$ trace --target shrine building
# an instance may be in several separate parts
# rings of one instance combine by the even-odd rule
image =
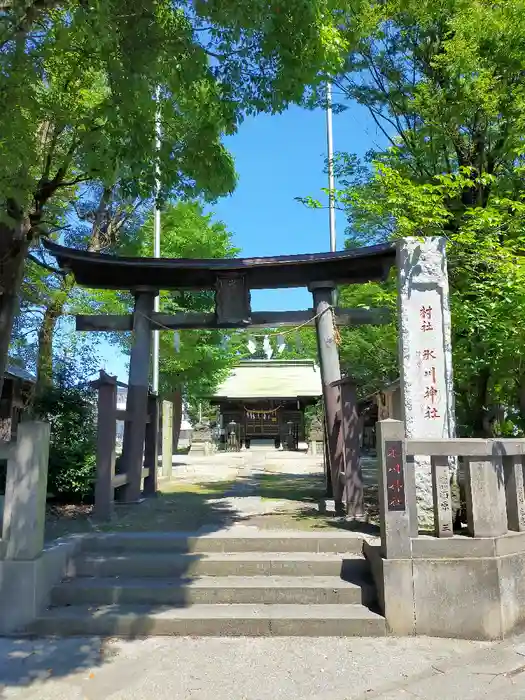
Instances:
[[[211,399],[211,403],[217,406],[220,414],[221,441],[226,442],[230,434],[234,431],[239,444],[249,448],[252,440],[264,440],[273,442],[277,448],[284,444],[293,449],[297,449],[300,443],[306,441],[304,413],[306,407],[316,403],[322,395],[321,377],[319,368],[313,360],[242,360],[232,371],[230,375],[219,387]]]

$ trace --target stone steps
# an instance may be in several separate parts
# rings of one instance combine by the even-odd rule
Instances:
[[[263,533],[239,528],[233,532],[213,535],[145,533],[94,535],[83,540],[82,550],[70,568],[69,577],[51,591],[51,606],[25,631],[37,635],[110,635],[117,636],[182,635],[244,636],[248,635],[365,636],[386,634],[384,618],[374,612],[376,596],[368,565],[362,554],[363,538],[352,533]]]
[[[202,553],[269,552],[282,553],[287,552],[338,553],[362,555],[363,537],[351,532],[343,534],[327,532],[269,531],[262,534],[258,531],[250,532],[250,528],[243,528],[240,533],[233,531],[225,534],[165,533],[116,533],[98,534],[87,537],[83,547],[84,551],[97,553],[110,552],[114,554],[120,553],[155,552]]]
[[[192,579],[134,579],[102,578],[78,578],[64,582],[53,590],[51,601],[54,606],[93,604],[101,605],[124,604],[194,605],[209,604],[300,604],[305,605],[328,604],[373,604],[375,597],[375,588],[366,582],[359,585],[334,577],[315,576],[311,577],[257,576],[223,576]]]
[[[259,605],[242,604],[228,605],[212,604],[186,607],[153,608],[149,606],[73,606],[51,609],[39,617],[30,627],[29,632],[36,635],[82,636],[86,635],[131,637],[152,636],[364,636],[381,636],[386,634],[385,619],[361,605]]]
[[[135,554],[123,554],[87,555],[76,562],[74,569],[76,576],[103,577],[125,576],[132,577],[226,576],[338,576],[348,579],[348,575],[364,576],[367,570],[365,559],[335,554],[315,554],[307,552],[251,552],[210,554],[148,553],[139,552]]]

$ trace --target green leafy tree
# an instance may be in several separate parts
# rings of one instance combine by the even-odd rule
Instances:
[[[69,320],[68,315],[76,304],[76,300],[81,293],[75,284],[73,275],[57,269],[52,258],[42,249],[34,249],[26,262],[24,279],[21,290],[21,306],[12,336],[11,355],[24,360],[24,364],[34,369],[37,379],[34,395],[38,395],[53,382],[54,362],[63,350],[62,339],[68,336]],[[57,228],[63,240],[72,247],[104,252],[114,251],[123,237],[127,240],[143,218],[141,200],[131,201],[122,200],[118,187],[112,188],[99,186],[86,189],[67,211],[67,220],[71,222]],[[97,343],[92,334],[92,345]]]
[[[414,0],[394,0],[388,3],[368,1],[360,5],[361,25],[349,27],[353,45],[344,70],[331,78],[343,97],[366,107],[388,145],[369,154],[364,164],[350,154],[340,155],[338,204],[348,215],[350,240],[371,243],[400,236],[442,235],[447,236],[452,299],[454,360],[458,415],[463,433],[486,434],[508,430],[501,419],[505,412],[513,416],[521,409],[523,422],[525,403],[523,368],[519,359],[524,338],[523,251],[524,84],[522,78],[525,62],[525,5],[523,0],[500,2],[449,0],[443,3]],[[378,331],[377,348],[389,347],[385,329]],[[370,329],[357,329],[358,336],[364,337]]]
[[[231,191],[235,181],[232,161],[221,142],[222,135],[233,133],[245,114],[263,110],[278,111],[303,97],[304,87],[320,79],[320,66],[331,65],[334,70],[342,52],[338,18],[329,0],[295,0],[279,5],[251,0],[181,2],[164,0],[45,0],[15,1],[0,3],[0,91],[2,110],[0,117],[0,385],[2,380],[27,252],[55,219],[64,202],[73,199],[82,183],[100,182],[112,188],[118,181],[127,198],[152,196],[157,175],[160,180],[159,198],[203,196],[213,198]],[[161,147],[155,148],[157,114],[161,125]]]
[[[92,375],[96,364],[96,359],[87,347],[78,342],[78,338],[73,337],[70,344],[65,344],[55,364],[52,384],[44,386],[36,398],[32,409],[36,416],[50,424],[51,431],[49,456],[48,491],[56,501],[68,503],[90,501],[93,497],[96,469],[96,396],[88,382],[88,377]]]
[[[160,330],[160,394],[174,402],[175,437],[181,420],[183,396],[193,404],[213,393],[218,383],[226,377],[237,357],[238,334],[226,334],[219,330],[184,330],[177,333]],[[181,202],[165,206],[161,220],[161,256],[172,258],[230,258],[238,254],[238,250],[233,246],[230,233],[222,222],[214,221],[212,214],[205,214],[202,205],[196,202]],[[182,311],[211,312],[214,308],[214,292],[192,292],[182,291],[160,292],[160,310],[164,313],[174,313]],[[90,312],[132,313],[133,301],[128,293],[117,294],[107,291],[84,291],[81,295],[79,311]],[[130,237],[119,249],[121,253],[144,256],[150,256],[153,248],[153,220],[150,216],[143,226]],[[113,334],[111,339],[128,353],[130,349],[130,337],[123,334]]]

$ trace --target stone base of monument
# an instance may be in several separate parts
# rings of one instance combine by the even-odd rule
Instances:
[[[308,447],[307,451],[309,455],[314,456],[323,456],[324,452],[324,444],[322,440],[310,440],[308,443]]]
[[[320,514],[337,517],[346,517],[346,509],[344,503],[336,503],[334,499],[321,498],[319,501],[318,509]]]
[[[215,447],[214,443],[210,441],[202,442],[193,440],[189,451],[189,455],[200,456],[198,455],[207,456],[215,452]]]
[[[441,539],[420,537],[412,538],[412,557],[405,559],[384,559],[380,546],[364,543],[364,554],[369,563],[378,594],[379,608],[385,616],[389,633],[396,636],[415,635],[484,640],[495,640],[507,637],[523,627],[525,620],[525,533],[514,532],[500,537],[475,538],[458,536]]]

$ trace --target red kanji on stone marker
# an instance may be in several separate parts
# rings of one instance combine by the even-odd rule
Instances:
[[[426,319],[430,320],[432,317],[432,307],[430,306],[426,307],[422,306],[420,310],[420,318],[422,319]]]
[[[424,396],[425,399],[430,399],[433,404],[436,397],[437,397],[438,391],[436,387],[434,386],[428,386],[430,387],[426,387],[426,388]]]
[[[394,472],[400,474],[401,472],[401,468],[400,464],[396,464],[395,466],[389,467],[388,471],[390,472]]]
[[[432,321],[424,320],[421,325],[421,330],[424,332],[430,331],[434,330],[434,329],[431,322]]]
[[[430,377],[432,382],[435,384],[436,382],[436,372],[435,367],[432,367],[424,371],[425,378],[426,377]]]
[[[430,349],[427,349],[423,350],[423,360],[427,361],[429,360],[433,360],[437,359],[435,354],[435,350]]]
[[[438,409],[434,407],[427,406],[426,409],[425,414],[425,418],[430,419],[435,419],[440,417],[438,413]]]

